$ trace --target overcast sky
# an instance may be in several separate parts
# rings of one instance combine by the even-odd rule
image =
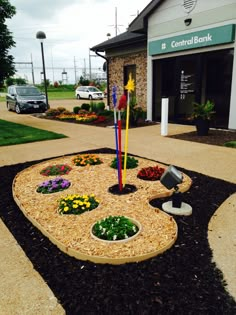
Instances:
[[[52,82],[62,80],[62,72],[67,71],[67,83],[75,83],[75,76],[79,77],[85,72],[89,74],[89,48],[107,40],[107,34],[110,33],[113,38],[117,34],[125,32],[129,24],[152,0],[68,0],[59,0],[55,1],[49,0],[9,0],[11,4],[16,7],[17,14],[11,19],[7,21],[8,26],[13,35],[16,45],[10,52],[14,57],[16,62],[33,62],[35,81],[39,84],[42,67],[42,60],[40,44],[36,38],[36,34],[39,30],[45,32],[47,38],[44,42],[44,49],[47,78]],[[92,72],[97,72],[99,77],[103,75],[103,71],[98,69],[102,69],[104,59],[97,57],[90,57]],[[17,64],[18,75],[27,78],[32,83],[32,76],[31,65],[21,65]],[[117,24],[115,17],[117,11]],[[91,51],[90,55],[95,55]]]

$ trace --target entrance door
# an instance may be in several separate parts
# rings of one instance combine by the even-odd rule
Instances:
[[[215,102],[215,119],[211,125],[218,128],[227,128],[228,124],[230,101],[232,76],[233,54],[233,49],[203,53],[163,59],[153,61],[153,120],[157,121],[161,119],[161,100],[164,96],[169,98],[169,121],[177,123],[186,124],[192,123],[190,119],[193,109],[193,102],[204,103],[208,100]]]

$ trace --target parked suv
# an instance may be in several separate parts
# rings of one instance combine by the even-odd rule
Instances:
[[[20,86],[14,85],[8,87],[8,89],[6,97],[6,104],[8,111],[12,110],[19,114],[23,112],[44,112],[48,109],[46,100],[46,96],[39,91],[35,86],[25,85]]]
[[[93,86],[81,86],[77,88],[76,87],[75,95],[77,99],[91,99],[89,100],[98,99],[103,100],[104,96],[103,92],[101,91],[97,88]]]

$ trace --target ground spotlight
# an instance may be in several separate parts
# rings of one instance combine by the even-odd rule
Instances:
[[[178,185],[182,183],[183,181],[183,174],[172,165],[170,165],[163,174],[161,178],[160,179],[161,184],[165,186],[169,190],[174,188],[174,192],[172,196],[172,201],[169,201],[162,204],[162,206],[163,210],[169,213],[175,214],[178,215],[191,215],[192,213],[192,207],[186,203],[182,202],[182,194],[179,190],[179,189]]]

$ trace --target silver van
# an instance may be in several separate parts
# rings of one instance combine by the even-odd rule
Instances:
[[[25,112],[44,112],[48,109],[46,100],[46,96],[34,86],[26,85],[19,86],[17,85],[13,85],[8,87],[8,89],[6,97],[6,104],[8,111],[12,110],[16,112],[18,114]]]

